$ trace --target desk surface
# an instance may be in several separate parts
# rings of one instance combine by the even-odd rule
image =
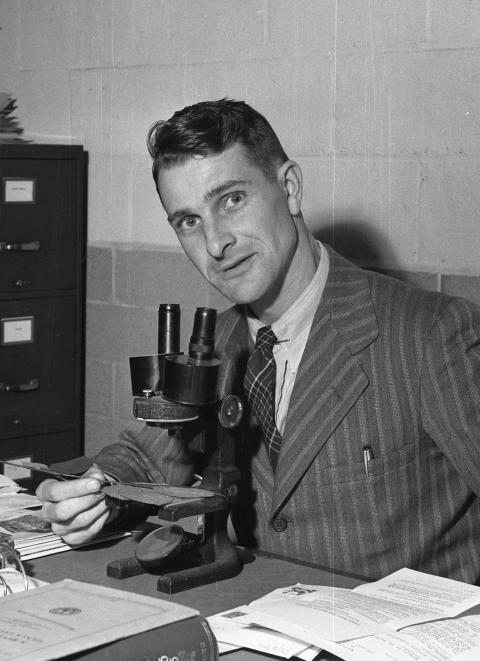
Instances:
[[[28,574],[49,582],[70,578],[148,595],[186,605],[196,609],[205,617],[249,602],[260,597],[276,588],[293,584],[297,582],[351,588],[361,583],[360,579],[334,574],[326,570],[300,564],[274,557],[258,555],[253,562],[245,565],[241,573],[233,578],[170,595],[158,592],[156,588],[156,577],[148,574],[144,574],[120,580],[106,576],[106,564],[112,560],[133,555],[135,542],[128,537],[117,542],[93,547],[74,550],[40,558],[24,563]],[[235,651],[222,658],[232,661],[249,661],[268,658],[259,654],[245,651]]]

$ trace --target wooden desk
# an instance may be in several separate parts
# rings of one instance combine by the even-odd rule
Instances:
[[[351,588],[361,583],[361,579],[334,574],[326,570],[293,562],[270,556],[258,555],[252,563],[245,565],[241,573],[236,577],[171,595],[158,592],[156,588],[156,577],[148,574],[144,574],[122,580],[106,577],[106,566],[109,561],[134,554],[134,543],[129,537],[106,545],[74,550],[37,559],[24,563],[27,573],[40,579],[50,582],[68,578],[99,584],[128,591],[136,592],[183,604],[196,609],[205,617],[247,603],[279,587],[291,585],[297,582],[328,585]],[[252,661],[270,658],[260,654],[240,649],[223,657],[229,661]],[[324,658],[335,658],[328,655]]]

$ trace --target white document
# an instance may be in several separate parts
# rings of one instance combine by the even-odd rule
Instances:
[[[441,620],[417,625],[403,629],[399,632],[384,634],[357,639],[340,643],[325,641],[325,649],[347,661],[375,661],[388,659],[398,661],[478,661],[480,657],[480,615],[468,615],[457,619]]]
[[[16,482],[4,474],[0,474],[0,495],[17,493],[24,490],[23,488],[19,486]]]
[[[41,502],[36,496],[24,493],[17,493],[5,492],[0,495],[0,515],[2,516],[14,512],[23,508],[37,507],[41,507]]]
[[[41,502],[35,495],[24,493],[25,489],[21,487],[13,480],[4,474],[0,474],[0,516],[8,515],[9,513],[14,512],[23,508],[41,507]]]
[[[427,612],[431,612],[440,617],[453,617],[476,605],[480,604],[480,587],[465,583],[424,573],[409,569],[403,568],[373,583],[364,584],[354,589],[355,593],[383,598],[391,602],[405,605],[410,609],[414,608]]]
[[[66,579],[31,591],[12,595],[0,600],[0,661],[51,661],[84,650],[195,615],[197,611],[171,602],[124,591]]]
[[[220,655],[231,652],[232,651],[240,649],[240,646],[231,645],[217,640],[218,649],[219,655]]]
[[[307,646],[305,642],[294,638],[286,634],[268,629],[255,623],[254,618],[244,605],[207,618],[207,619],[218,641],[239,647],[246,648],[288,659],[294,656],[299,657],[306,661],[312,661],[320,651],[317,647]]]
[[[299,585],[277,590],[249,604],[248,611],[253,614],[257,623],[283,632],[321,648],[325,646],[325,640],[337,642],[398,630],[409,625],[445,618],[450,618],[480,604],[480,588],[470,585],[404,568],[374,583],[366,584],[352,590],[322,586],[309,586]]]

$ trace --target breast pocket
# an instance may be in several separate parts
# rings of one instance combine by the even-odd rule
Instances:
[[[370,576],[379,576],[399,568],[407,554],[405,533],[408,529],[408,517],[411,504],[410,499],[409,485],[415,476],[415,446],[410,444],[384,456],[378,454],[369,463],[367,475],[363,460],[349,464],[336,464],[322,467],[319,478],[324,501],[329,503],[328,514],[331,518],[330,524],[335,532],[337,548],[335,552],[345,566],[353,566]]]
[[[375,477],[382,477],[396,471],[401,470],[411,464],[415,458],[415,445],[411,443],[393,451],[378,451],[376,450],[368,464],[368,475],[363,455],[363,450],[358,453],[360,460],[352,463],[346,463],[330,464],[321,468],[322,481],[326,484],[348,484],[358,482],[364,482],[368,483],[373,482]]]

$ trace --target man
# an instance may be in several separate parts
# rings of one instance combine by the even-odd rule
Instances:
[[[357,268],[315,240],[306,227],[301,213],[302,178],[299,166],[287,157],[267,121],[245,103],[223,100],[188,107],[152,127],[148,141],[158,195],[183,248],[203,276],[236,305],[218,318],[216,348],[219,357],[227,356],[232,379],[250,402],[246,425],[242,448],[248,463],[243,475],[241,504],[235,520],[239,537],[264,549],[345,571],[377,578],[404,566],[475,583],[480,577],[480,468],[480,311],[469,302],[415,289],[395,280]],[[115,445],[107,446],[96,458],[96,465],[81,479],[71,482],[45,481],[36,491],[54,530],[70,543],[77,544],[98,533],[110,515],[101,493],[102,471],[124,480],[165,480],[178,484],[189,483],[194,471],[186,442],[148,426],[138,435],[124,433]],[[268,370],[275,384],[275,422],[268,426],[255,404],[246,358],[253,350],[255,338],[272,332],[276,373],[270,360]]]

